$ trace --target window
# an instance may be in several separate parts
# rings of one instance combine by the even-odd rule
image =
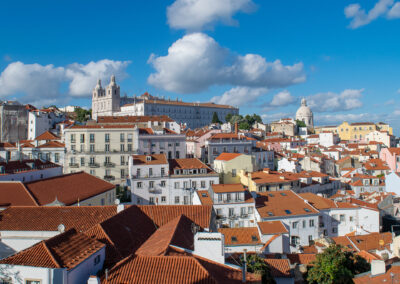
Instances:
[[[91,175],[95,175],[95,170],[91,169],[90,172]]]
[[[163,168],[161,168],[161,176],[164,176],[165,174],[165,169]]]
[[[306,228],[306,220],[303,220],[302,222],[303,228]]]
[[[241,207],[240,210],[241,216],[247,215],[246,214],[246,207]]]
[[[206,184],[205,186],[205,181],[201,181],[201,188],[205,188]]]
[[[25,284],[41,284],[41,280],[25,280]],[[9,284],[7,283],[12,283],[10,278],[10,281],[6,280],[0,279],[0,283],[4,283]]]
[[[332,229],[332,233],[336,233],[337,232],[337,228],[333,227]]]
[[[120,144],[120,152],[124,152],[125,150],[125,144]]]
[[[71,151],[75,151],[76,150],[76,146],[75,145],[71,145]],[[40,154],[41,156],[41,153]]]
[[[151,168],[149,168],[149,176],[152,176],[153,174],[153,169]]]
[[[291,244],[294,246],[298,244],[299,244],[299,240],[300,240],[298,236],[291,236]]]
[[[174,184],[174,188],[177,189],[179,188],[179,182],[175,182]]]
[[[196,181],[192,181],[192,188],[195,189],[197,188],[197,182]]]
[[[149,181],[149,188],[154,188],[154,181]]]
[[[108,152],[110,151],[110,144],[105,144],[105,151]]]
[[[111,134],[107,133],[105,135],[105,142],[108,143],[110,142],[110,135]]]
[[[103,197],[101,200],[101,205],[105,205],[105,199]]]
[[[132,150],[132,144],[127,144],[127,148],[128,147],[127,151],[131,152]]]
[[[232,169],[232,177],[236,177],[236,169]]]
[[[248,214],[252,214],[253,212],[253,207],[248,207]]]
[[[125,141],[125,137],[124,133],[121,133],[120,136],[120,142],[124,142]]]
[[[161,187],[165,187],[166,183],[166,181],[162,180],[164,181],[161,181],[160,185]]]
[[[133,140],[133,135],[132,134],[128,134],[127,137],[127,142],[132,142]]]
[[[149,202],[150,204],[154,204],[154,197],[149,197]]]
[[[75,134],[70,134],[70,137],[71,143],[75,143]]]
[[[90,143],[94,143],[95,141],[95,136],[93,133],[89,135],[89,137]]]
[[[137,188],[142,188],[142,182],[137,182]]]
[[[99,264],[101,259],[101,255],[97,255],[94,260],[94,265],[95,265]]]
[[[83,166],[85,165],[85,159],[86,158],[82,157],[80,159],[80,165]]]
[[[353,216],[350,216],[349,219],[351,223],[353,220]]]
[[[161,202],[166,202],[166,196],[161,196]]]
[[[175,204],[179,204],[180,203],[180,199],[179,196],[175,196]]]
[[[298,227],[298,221],[292,223],[292,228],[295,229]]]
[[[340,221],[343,222],[345,221],[345,216],[346,215],[342,214],[340,216]]]
[[[120,156],[120,161],[121,165],[124,165],[125,163],[125,156]]]
[[[231,199],[231,194],[229,193],[227,193],[227,201],[229,202]]]
[[[288,213],[288,215],[293,213],[289,210],[284,210],[287,215]]]
[[[121,179],[125,178],[125,169],[121,169],[120,171],[121,177]]]
[[[309,221],[309,225],[310,227],[314,227],[314,220],[312,219],[310,220]]]
[[[94,144],[90,144],[90,152],[94,152],[95,150],[95,145]]]
[[[58,163],[59,161],[60,156],[59,153],[55,153],[54,158],[55,163]]]
[[[244,221],[239,221],[239,227],[244,227]],[[253,235],[252,237],[254,237]],[[257,241],[257,240],[256,239],[256,241]]]
[[[312,235],[309,235],[308,238],[309,243],[312,242],[313,238]]]
[[[210,180],[209,183],[210,186],[214,184],[214,181]]]
[[[188,199],[189,201],[188,196],[184,196],[184,205],[188,205],[189,204]]]
[[[183,187],[184,189],[188,188],[188,182],[186,181],[183,182]]]
[[[229,217],[234,216],[234,208],[229,208]]]

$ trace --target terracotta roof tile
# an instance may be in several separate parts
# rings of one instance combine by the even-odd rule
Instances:
[[[185,158],[181,159],[170,159],[169,161],[170,169],[173,173],[173,170],[178,169],[207,169],[208,174],[209,173],[214,172],[213,170],[197,158]]]
[[[274,218],[277,216],[288,216],[303,215],[316,214],[319,212],[307,203],[300,197],[291,190],[284,190],[286,191],[263,192],[259,192],[256,199],[256,206],[261,218]]]
[[[19,252],[0,261],[3,264],[17,265],[54,268],[63,268],[72,269],[105,246],[105,245],[93,239],[88,238],[86,235],[77,232],[73,228],[61,234],[39,243],[31,247]]]
[[[71,205],[111,190],[115,188],[115,185],[84,172],[78,172],[49,178],[26,183],[25,186],[35,198],[40,205],[46,205],[55,201],[56,199],[66,205]]]
[[[0,181],[0,207],[17,206],[38,206],[38,204],[35,200],[30,193],[21,182],[7,182]]]
[[[217,157],[214,159],[216,160],[229,161],[237,157],[243,155],[240,153],[222,153]]]
[[[154,154],[150,155],[132,155],[134,165],[151,165],[164,164],[168,164],[168,162],[165,154]]]
[[[245,189],[242,184],[238,183],[239,184],[214,184],[212,185],[212,189],[214,193],[226,193],[237,192],[241,192],[245,191]]]
[[[287,258],[289,259],[291,264],[303,264],[308,265],[312,262],[316,260],[316,254],[311,254],[301,253],[299,254],[293,253],[291,254],[287,254]]]
[[[358,206],[352,204],[347,202],[336,202],[330,199],[319,196],[313,193],[300,193],[299,195],[304,199],[308,201],[312,206],[319,210],[327,209],[346,208],[358,208]]]
[[[221,228],[217,230],[224,235],[225,239],[225,245],[228,246],[233,245],[231,246],[240,245],[251,245],[262,244],[262,243],[259,236],[258,228],[256,227],[246,227],[242,228]]]
[[[271,270],[271,274],[273,277],[277,277],[282,278],[280,277],[287,278],[293,277],[291,274],[290,263],[288,259],[265,259],[265,262],[269,265]]]
[[[35,140],[58,140],[61,138],[57,136],[49,131],[45,131],[45,132],[35,138]]]
[[[281,221],[262,221],[264,222],[259,222],[257,223],[260,230],[262,234],[266,235],[288,233],[288,231]]]

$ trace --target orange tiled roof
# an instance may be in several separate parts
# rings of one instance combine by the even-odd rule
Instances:
[[[258,228],[256,227],[246,227],[242,228],[221,228],[217,230],[224,235],[225,243],[226,246],[233,245],[233,246],[238,245],[251,245],[262,244],[260,239],[259,237]]]
[[[319,212],[308,204],[304,202],[305,201],[291,190],[284,190],[286,191],[263,192],[259,192],[256,201],[257,210],[262,218],[273,218],[277,216],[288,216],[303,215],[316,214]]]
[[[291,254],[287,254],[287,258],[289,259],[291,264],[303,264],[308,265],[312,262],[316,260],[316,254],[311,254],[313,253],[307,254],[308,253],[303,253],[295,254],[297,253],[293,253]]]
[[[237,192],[241,192],[245,191],[245,189],[242,184],[238,183],[236,184],[214,184],[212,185],[212,189],[214,192],[215,193],[226,193]]]
[[[207,190],[199,190],[195,192],[198,196],[200,200],[202,205],[213,205],[213,202]]]
[[[58,140],[61,138],[57,136],[49,131],[45,131],[45,132],[35,138],[35,140]]]
[[[151,155],[134,155],[132,156],[134,165],[149,165],[164,164],[168,164],[167,159],[165,154],[153,154]],[[150,159],[147,158],[150,157]]]
[[[62,143],[57,141],[50,141],[46,143],[38,146],[37,148],[65,148],[65,144]]]
[[[306,200],[314,207],[319,210],[326,209],[347,208],[357,208],[358,206],[352,204],[347,202],[336,202],[330,199],[319,196],[313,193],[308,192],[306,193],[301,193],[299,194],[302,198]]]
[[[205,164],[203,162],[196,158],[184,158],[182,159],[171,159],[169,160],[170,170],[172,171],[175,169],[207,169],[209,173],[214,171]]]
[[[0,207],[17,206],[38,206],[38,204],[30,193],[24,186],[21,182],[9,181],[11,182],[4,182],[0,181]]]
[[[55,201],[56,199],[66,205],[71,205],[111,190],[115,188],[115,185],[84,172],[78,172],[49,178],[26,183],[25,186],[35,198],[40,205],[46,205]]]
[[[400,278],[400,267],[397,263],[397,265],[394,265],[388,266],[385,273],[374,276],[371,275],[370,272],[357,275],[353,279],[354,283],[357,284],[364,284],[368,283],[368,284],[389,283],[396,283],[392,280],[398,281],[396,280]]]
[[[281,221],[262,221],[264,222],[259,222],[257,223],[260,230],[262,234],[267,235],[275,234],[280,233],[288,233],[288,231]]]
[[[141,246],[136,252],[137,255],[148,256],[154,256],[165,255],[170,245],[173,245],[190,250],[194,249],[193,239],[194,241],[194,234],[192,230],[192,226],[193,222],[184,215],[180,215],[166,224],[162,226],[153,233]]]
[[[87,237],[86,235],[79,233],[74,229],[71,229],[61,234],[39,243],[4,259],[0,260],[1,264],[29,266],[55,268],[63,268],[72,269],[84,261],[89,257],[104,247],[105,245],[98,241]]]
[[[109,271],[106,281],[104,275],[101,279],[101,283],[107,284],[114,283],[140,283],[144,284],[151,283],[182,283],[186,284],[193,283],[203,284],[210,283],[241,283],[242,273],[240,269],[236,269],[226,265],[221,264],[196,256],[134,256],[132,255],[122,261]],[[253,274],[247,273],[246,278],[247,282],[259,281],[259,277]]]
[[[271,274],[273,277],[277,277],[281,278],[281,277],[285,278],[292,277],[290,266],[290,263],[288,259],[268,259],[269,258],[265,259],[265,261],[269,266],[271,270]]]
[[[222,153],[217,157],[214,159],[216,160],[229,161],[237,157],[243,155],[240,153]]]

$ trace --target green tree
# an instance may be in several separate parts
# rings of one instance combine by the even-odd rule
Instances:
[[[239,115],[233,115],[230,121],[230,123],[234,124],[234,123],[238,122],[239,123],[243,120],[243,116]]]
[[[243,121],[239,123],[239,129],[249,130],[251,128],[250,124],[246,121]]]
[[[76,108],[75,111],[75,119],[80,122],[84,122],[91,118],[91,114],[92,109],[86,110],[82,108]]]
[[[262,120],[260,116],[256,114],[253,114],[254,121],[260,123],[262,123]]]
[[[308,271],[307,276],[307,283],[329,284],[338,283],[344,284],[347,283],[353,283],[352,277],[356,274],[361,273],[369,270],[369,265],[366,260],[358,256],[354,256],[354,253],[344,251],[342,246],[338,245],[331,245],[322,253],[317,255],[317,257],[312,266]]]
[[[262,281],[262,283],[272,283],[270,284],[276,283],[273,277],[272,276],[271,271],[269,266],[262,257],[256,254],[252,254],[247,257],[247,272],[248,272],[256,274],[261,275]]]
[[[225,121],[227,122],[231,122],[229,121],[231,120],[233,115],[230,113],[228,113],[225,117]]]
[[[306,126],[305,122],[300,120],[296,120],[296,123],[297,127],[306,127]]]
[[[212,121],[212,123],[217,123],[221,124],[221,122],[218,117],[218,115],[215,111],[213,114]]]

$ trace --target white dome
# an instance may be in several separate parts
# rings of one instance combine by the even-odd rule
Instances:
[[[306,100],[303,98],[301,102],[301,105],[299,109],[297,110],[296,115],[296,119],[300,119],[301,121],[301,118],[309,117],[313,116],[313,114],[311,110],[307,105]]]

